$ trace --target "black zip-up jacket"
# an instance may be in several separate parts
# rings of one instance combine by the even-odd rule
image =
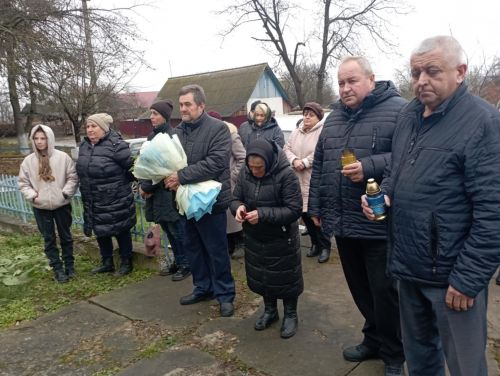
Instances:
[[[212,213],[217,213],[225,211],[228,207],[231,196],[229,163],[230,161],[232,139],[228,128],[224,122],[210,116],[205,111],[201,116],[192,123],[181,122],[175,129],[175,133],[178,135],[187,157],[188,166],[178,171],[178,177],[181,184],[197,183],[209,180],[214,180],[222,183],[221,190],[213,207]]]
[[[397,279],[441,287],[450,285],[467,296],[474,297],[485,288],[500,262],[500,113],[483,100],[468,93],[466,85],[462,84],[432,115],[426,118],[422,117],[424,106],[417,100],[412,101],[401,113],[393,140],[392,164],[389,175],[383,182],[382,188],[393,200],[390,214],[389,259],[388,268],[391,275]]]
[[[254,121],[248,121],[242,124],[239,128],[238,132],[240,136],[245,149],[254,141],[258,139],[265,139],[271,142],[274,142],[283,149],[285,143],[284,136],[283,132],[279,126],[275,118],[271,117],[267,122],[260,127],[256,125]]]
[[[399,112],[407,102],[400,95],[391,81],[379,81],[370,95],[368,95],[357,110],[352,110],[344,106],[340,101],[335,104],[333,110],[327,118],[315,150],[309,194],[308,213],[321,218],[323,231],[330,236],[366,239],[386,239],[386,223],[368,221],[361,211],[360,198],[365,192],[367,179],[373,178],[380,183],[386,166],[390,159],[392,137]],[[341,174],[341,153],[346,148],[353,150],[357,158],[362,164],[364,175],[364,181],[356,184]]]

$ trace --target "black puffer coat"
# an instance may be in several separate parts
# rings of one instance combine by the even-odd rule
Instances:
[[[82,197],[84,212],[84,228],[87,234],[92,229],[97,237],[112,236],[132,228],[136,222],[135,206],[134,199],[130,183],[132,179],[130,169],[133,163],[128,145],[115,130],[111,130],[93,146],[86,136],[80,146],[76,167],[80,182],[80,190]]]
[[[258,139],[265,139],[271,142],[276,142],[282,149],[285,143],[284,139],[284,135],[282,131],[274,117],[271,117],[267,122],[260,127],[256,125],[253,121],[249,121],[242,124],[239,129],[238,132],[240,135],[243,144],[246,149],[250,143]]]
[[[416,99],[402,111],[393,140],[392,167],[390,174],[383,182],[382,189],[393,199],[389,218],[392,230],[389,234],[389,273],[396,279],[446,288],[449,284],[467,296],[474,297],[488,285],[500,262],[500,113],[483,100],[468,93],[466,85],[462,84],[451,97],[447,100],[428,118],[422,119],[423,105]]]
[[[245,261],[248,287],[253,291],[263,296],[282,298],[293,298],[299,296],[303,290],[303,279],[302,275],[300,246],[297,220],[300,216],[302,211],[302,199],[299,182],[291,168],[283,151],[275,144],[269,144],[271,166],[263,178],[257,178],[253,176],[247,166],[242,168],[235,187],[231,207],[233,215],[241,204],[245,204],[247,212],[257,209],[259,217],[258,223],[254,225],[244,222],[243,226],[245,241]],[[251,145],[247,153],[253,153]]]
[[[362,213],[360,199],[365,192],[367,179],[373,178],[380,183],[385,168],[391,157],[391,142],[398,114],[406,103],[396,90],[391,81],[379,81],[370,95],[365,98],[359,109],[353,111],[338,102],[326,120],[315,151],[309,194],[308,214],[321,218],[323,231],[328,235],[366,239],[386,239],[386,223],[369,221]],[[364,181],[356,184],[341,174],[341,153],[346,148],[353,150],[358,160],[361,161],[364,174]]]
[[[145,216],[147,221],[156,223],[165,222],[175,222],[181,217],[176,208],[175,197],[175,193],[164,187],[164,182],[162,181],[157,184],[153,184],[151,180],[140,180],[139,184],[142,190],[147,193],[152,193],[154,195],[145,200]],[[173,134],[173,130],[168,122],[162,125],[157,127],[148,135],[147,139],[152,140],[157,134],[162,133]]]
[[[197,183],[209,180],[214,180],[222,183],[221,190],[213,207],[212,213],[218,213],[223,212],[228,208],[231,197],[230,176],[230,170],[229,166],[230,160],[232,139],[228,128],[224,122],[214,118],[204,112],[197,120],[192,123],[181,122],[175,129],[175,133],[178,135],[187,157],[188,166],[178,171],[178,177],[181,184]]]

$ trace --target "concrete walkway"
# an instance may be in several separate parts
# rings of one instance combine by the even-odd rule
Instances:
[[[318,264],[315,259],[303,258],[305,290],[299,301],[299,333],[288,341],[279,338],[279,323],[259,333],[253,329],[253,323],[262,310],[260,299],[245,288],[243,264],[241,260],[233,261],[233,270],[237,283],[236,315],[231,318],[220,318],[216,301],[205,302],[190,306],[179,306],[179,297],[192,291],[191,281],[173,282],[167,277],[157,277],[70,306],[56,313],[0,333],[0,375],[106,375],[117,374],[125,376],[182,375],[227,375],[286,376],[301,375],[376,376],[383,375],[383,363],[377,360],[364,362],[360,364],[347,362],[342,357],[342,349],[360,341],[362,320],[351,299],[338,261],[334,256],[327,264]],[[500,375],[493,353],[500,354],[500,287],[493,283],[490,288],[489,323],[490,344],[488,352],[489,376]]]

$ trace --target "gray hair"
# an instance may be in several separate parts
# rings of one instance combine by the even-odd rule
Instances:
[[[193,98],[194,102],[198,105],[201,105],[206,103],[206,98],[204,90],[200,85],[194,84],[190,84],[192,85],[187,85],[182,87],[179,92],[179,97],[190,93],[193,94]]]
[[[461,45],[454,37],[450,36],[441,35],[428,38],[422,41],[418,47],[412,52],[411,56],[422,55],[438,49],[440,49],[446,57],[446,59],[450,64],[454,66],[458,66],[463,64],[467,64],[467,61],[465,53]]]
[[[349,56],[345,57],[341,60],[340,65],[352,61],[357,62],[358,64],[362,69],[366,76],[370,76],[374,74],[370,63],[365,57],[361,56]]]

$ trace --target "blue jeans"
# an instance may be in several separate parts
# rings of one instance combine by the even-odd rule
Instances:
[[[231,272],[230,258],[228,251],[226,235],[226,224],[227,220],[226,213],[205,214],[198,222],[192,219],[186,221],[186,235],[184,238],[184,248],[187,256],[190,262],[193,279],[194,289],[193,294],[198,295],[208,295],[212,294],[220,303],[229,302],[233,302],[235,295],[235,284]]]
[[[73,248],[73,241],[71,232],[72,216],[71,212],[72,210],[70,203],[57,209],[51,210],[40,209],[33,207],[34,214],[38,228],[44,239],[44,251],[49,261],[49,265],[54,269],[62,269],[62,263],[56,243],[56,236],[55,227],[57,227],[57,232],[59,236],[62,255],[62,259],[66,267],[74,265]]]
[[[408,368],[410,375],[419,376],[445,376],[445,359],[452,376],[487,376],[487,367],[485,355],[487,336],[487,289],[483,290],[475,297],[473,307],[465,311],[456,311],[448,308],[445,303],[447,288],[433,287],[405,281],[399,281],[399,288],[401,321],[403,340]]]
[[[174,222],[170,221],[160,221],[159,223],[163,231],[167,234],[168,240],[172,248],[176,265],[179,267],[188,268],[189,270],[190,266],[188,260],[185,253],[183,242],[185,237],[185,233],[186,221],[185,217],[181,217],[180,219]]]

